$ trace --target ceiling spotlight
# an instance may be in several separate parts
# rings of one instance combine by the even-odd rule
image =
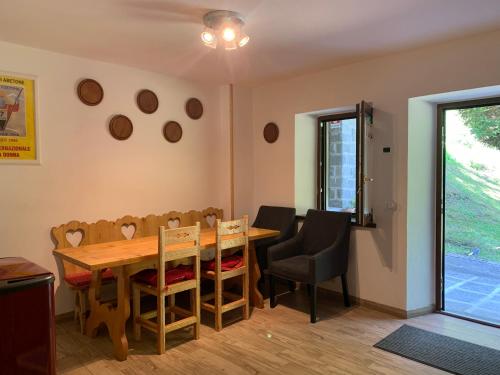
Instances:
[[[214,48],[216,48],[217,44],[217,39],[215,34],[213,31],[213,30],[206,28],[201,34],[201,38],[204,44],[209,47]]]
[[[203,17],[203,21],[206,27],[201,34],[201,38],[204,44],[209,47],[215,48],[219,45],[227,50],[233,50],[246,45],[250,40],[249,36],[242,32],[242,28],[244,25],[244,19],[239,13],[225,10],[216,10],[208,13]]]
[[[244,46],[249,42],[250,38],[248,35],[244,34],[242,34],[238,43],[239,47],[243,47]]]
[[[234,29],[230,27],[227,27],[223,29],[222,33],[223,39],[227,42],[232,42],[236,37],[236,33]]]
[[[214,34],[211,30],[206,30],[202,32],[201,37],[203,42],[206,43],[212,43],[215,39],[216,38]]]

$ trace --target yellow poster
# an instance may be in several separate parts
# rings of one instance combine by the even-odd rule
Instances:
[[[37,137],[35,125],[35,81],[32,79],[10,75],[4,75],[0,74],[0,160],[4,161],[9,160],[37,160],[36,137]]]

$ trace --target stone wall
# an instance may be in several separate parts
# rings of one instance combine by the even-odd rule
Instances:
[[[328,141],[328,166],[329,170],[328,177],[328,208],[342,209],[355,208],[356,186],[356,119],[348,119],[350,120],[335,121],[329,122],[327,130],[329,132]]]

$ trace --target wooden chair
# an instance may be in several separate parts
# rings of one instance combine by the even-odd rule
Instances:
[[[202,296],[201,308],[215,314],[215,329],[219,332],[222,328],[222,314],[228,311],[241,307],[243,308],[243,319],[249,319],[249,274],[248,261],[249,257],[248,232],[248,216],[244,215],[243,219],[223,222],[218,218],[216,222],[216,252],[214,261],[203,262],[203,268],[201,274],[202,278],[213,280],[215,285],[215,292]],[[242,276],[242,295],[231,293],[223,290],[224,280]],[[243,248],[243,256],[235,255],[224,257],[228,249]],[[232,266],[226,260],[234,261]],[[224,298],[230,301],[224,304]],[[209,304],[209,301],[214,300],[214,304]],[[228,263],[226,267],[224,263]]]
[[[165,335],[169,332],[190,326],[194,327],[194,338],[199,339],[200,315],[200,258],[199,254],[200,238],[200,225],[198,221],[195,226],[171,229],[159,228],[158,257],[157,270],[145,270],[136,275],[132,283],[133,297],[134,335],[136,340],[140,340],[141,334],[141,327],[157,333],[157,349],[159,354],[165,353]],[[157,296],[157,309],[141,314],[140,307],[140,299],[141,293]],[[191,312],[185,309],[175,305],[175,293],[190,290]],[[189,258],[193,260],[193,266],[179,266],[166,271],[166,263]],[[185,277],[180,277],[178,281],[168,285],[166,280],[172,270],[179,270],[178,274],[182,274],[182,269],[187,270]],[[165,313],[170,313],[170,323],[166,324]],[[165,300],[168,296],[168,308],[165,307]],[[177,315],[183,318],[175,321]],[[157,322],[152,321],[155,317]]]

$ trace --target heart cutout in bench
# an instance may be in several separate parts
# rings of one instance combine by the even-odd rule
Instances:
[[[124,224],[121,228],[121,231],[125,238],[128,240],[132,239],[136,231],[136,228],[134,224],[130,224],[128,225]]]
[[[72,247],[78,247],[82,241],[83,239],[83,231],[81,230],[70,230],[66,232],[66,238]]]
[[[173,219],[169,219],[167,224],[170,229],[180,228],[180,220],[179,218],[175,218]]]
[[[214,227],[215,223],[217,218],[215,214],[208,214],[210,215],[206,215],[205,218],[206,221],[210,227]]]

